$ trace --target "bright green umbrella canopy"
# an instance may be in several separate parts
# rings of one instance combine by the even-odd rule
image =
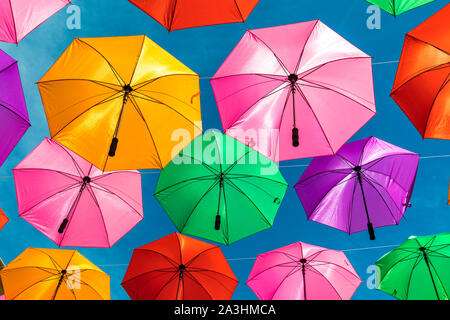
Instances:
[[[156,189],[155,196],[177,228],[179,232],[199,237],[228,245],[253,234],[272,227],[275,217],[288,186],[275,163],[259,153],[234,139],[215,130],[211,130],[198,137],[189,145],[162,170]]]
[[[449,300],[450,288],[450,233],[437,234],[439,235],[416,237],[411,237],[401,245],[378,260],[375,265],[379,268],[380,281],[377,289],[378,289],[398,299],[405,300]]]
[[[399,15],[405,12],[426,4],[436,0],[365,0],[368,2],[376,5],[387,12],[395,16]]]

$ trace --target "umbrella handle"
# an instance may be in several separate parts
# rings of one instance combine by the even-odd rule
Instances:
[[[69,221],[67,218],[65,219],[64,219],[60,226],[58,230],[58,233],[62,234],[64,231]]]
[[[118,138],[114,137],[112,140],[110,147],[109,154],[107,154],[111,157],[114,157],[117,149],[118,141],[119,141]]]
[[[215,224],[215,230],[220,230],[221,221],[221,217],[220,215],[216,215]]]
[[[294,147],[298,147],[299,145],[299,132],[298,128],[294,127],[292,131],[292,144]]]
[[[368,230],[370,238],[370,240],[375,240],[375,234],[374,229],[372,223],[369,222],[367,225],[368,226]]]

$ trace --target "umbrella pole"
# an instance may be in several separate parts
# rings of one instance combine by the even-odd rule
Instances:
[[[66,270],[62,270],[61,273],[61,275],[57,286],[55,290],[54,294],[52,298],[52,300],[55,300],[56,298],[56,296],[61,286],[65,276],[67,273],[67,271]]]
[[[218,209],[215,221],[215,229],[216,231],[220,230],[221,222],[220,207],[221,209],[221,199],[222,191],[224,184],[224,178],[223,173],[220,173],[220,183],[219,196],[218,205]]]
[[[299,261],[302,263],[302,270],[303,284],[304,300],[307,300],[306,289],[306,279],[305,264],[307,261],[307,260],[303,258]]]
[[[370,240],[375,240],[375,235],[373,226],[370,220],[369,212],[368,209],[365,195],[363,187],[361,172],[361,168],[362,167],[358,166],[353,169],[356,171],[358,180],[360,186],[364,204],[366,214],[367,218],[367,223]]]
[[[113,137],[108,154],[110,158],[115,156],[119,140],[118,139],[118,135],[126,103],[128,102],[129,96],[130,94],[133,90],[130,85],[123,86],[124,92],[123,102],[118,121]]]
[[[292,144],[295,148],[299,146],[299,131],[296,124],[296,117],[295,94],[296,90],[295,87],[296,83],[298,80],[298,76],[295,74],[291,74],[287,77],[291,83],[291,90],[293,101],[293,119],[292,140]]]
[[[427,254],[425,250],[427,249],[425,247],[421,247],[420,249],[422,252],[423,256],[430,274],[431,279],[433,284],[434,289],[438,300],[440,300],[440,299],[435,282],[432,274],[430,266],[430,262]]]
[[[91,179],[88,177],[84,177],[83,180],[83,184],[82,184],[79,192],[68,213],[66,217],[61,224],[58,230],[58,233],[62,234],[66,228],[70,217],[74,211],[78,203],[85,188],[87,184],[91,182]]]

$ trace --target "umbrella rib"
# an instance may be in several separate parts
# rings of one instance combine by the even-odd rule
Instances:
[[[253,31],[248,30],[247,32],[248,32],[251,34],[263,44],[274,56],[280,65],[284,70],[286,73],[286,75],[289,75],[290,73],[287,67],[286,67],[282,61],[275,53],[271,48],[271,47],[266,44],[261,38],[252,32]]]
[[[184,101],[170,94],[164,92],[149,90],[144,90],[142,89],[138,91],[135,90],[135,92],[139,94],[148,98],[150,98],[145,100],[150,100],[152,99],[156,101],[151,101],[157,103],[161,104],[163,103],[155,98],[154,98],[149,95],[143,93],[143,92],[154,93],[158,94],[172,98],[177,101],[190,108],[195,111],[198,111],[198,109],[192,106],[192,104],[187,103]],[[135,96],[141,98],[143,97]]]
[[[354,180],[353,183],[354,185],[352,194],[352,198],[351,205],[349,209],[350,213],[349,212],[348,229],[348,234],[351,234],[351,227],[353,215],[353,209],[355,194],[357,186],[356,180]]]
[[[14,27],[14,39],[16,44],[18,44],[17,30],[14,14],[14,13],[11,0],[8,0],[9,2],[11,14],[12,19]]]
[[[393,89],[390,95],[392,97],[396,92],[409,83],[414,80],[418,77],[426,73],[431,72],[442,69],[444,69],[450,66],[450,62],[445,62],[447,63],[440,64],[436,66],[434,66],[430,68],[419,71],[416,75],[413,76],[409,79],[403,83],[394,90]]]
[[[194,261],[200,256],[206,252],[210,250],[216,249],[219,247],[215,245],[210,245],[212,246],[198,253],[192,258],[187,262],[185,264],[186,267],[189,267],[193,262]]]
[[[237,117],[237,119],[232,122],[232,125],[236,123],[239,120],[248,112],[260,102],[265,99],[289,87],[289,85],[287,84],[283,87],[282,87],[284,83],[277,88],[276,88],[259,99],[254,103],[247,108],[242,114]]]
[[[141,99],[154,103],[159,104],[164,106],[170,110],[174,111],[176,113],[184,119],[193,125],[198,129],[202,130],[202,128],[199,128],[193,121],[189,119],[180,112],[175,109],[167,104],[159,100],[152,97],[146,95],[141,92],[137,92],[140,94],[145,97],[138,96],[134,94],[130,94],[130,96],[136,98]]]
[[[249,150],[239,158],[232,163],[224,172],[224,175],[226,175],[234,169],[234,167],[236,167],[239,162],[240,161],[251,152],[251,151],[250,147]]]
[[[174,266],[172,267],[178,268],[179,264],[177,262],[163,254],[157,251],[151,249],[141,248],[137,248],[134,250],[139,251],[150,252],[155,253],[163,257],[170,263]]]
[[[206,196],[209,192],[213,190],[219,182],[218,180],[214,181],[214,182],[197,202],[191,211],[187,218],[182,227],[179,231],[181,232],[179,233],[183,233],[183,231],[190,219],[196,209],[200,203]]]
[[[252,278],[247,280],[247,283],[254,280],[257,277],[261,275],[266,272],[275,268],[284,267],[291,267],[293,268],[298,267],[298,262],[296,261],[287,261],[289,262],[284,262],[279,264],[273,265],[263,270],[252,276]],[[292,263],[296,263],[296,265],[292,267]],[[281,251],[280,253],[282,253]]]
[[[88,287],[94,291],[98,296],[100,298],[103,300],[104,300],[104,299],[100,293],[93,287],[89,284],[84,281],[83,282],[80,278],[79,280],[81,283],[82,284]]]
[[[271,299],[272,301],[274,297],[276,293],[277,293],[281,286],[287,279],[288,278],[298,272],[301,271],[301,267],[300,269],[297,265],[296,267],[293,267],[293,268],[282,280],[278,285],[274,291],[273,295],[272,295]],[[304,281],[303,283],[304,287],[306,283]]]
[[[43,282],[49,281],[53,281],[57,279],[50,279],[55,275],[51,275],[51,276],[44,278],[43,279],[36,282],[25,288],[12,298],[8,300],[15,300],[15,299],[26,291],[39,284]]]
[[[245,22],[245,20],[239,7],[238,2],[237,4],[236,0],[233,0],[236,7],[241,18],[243,23]]]
[[[284,81],[279,79],[273,79],[269,80],[256,83],[254,83],[245,87],[241,88],[238,90],[227,95],[219,100],[216,101],[221,102],[233,96],[250,88],[255,87],[260,85],[269,83],[275,81],[282,81],[284,84]]]
[[[285,82],[285,80],[281,78],[284,78],[285,76],[284,75],[282,76],[274,74],[254,73],[241,73],[237,74],[231,74],[218,77],[213,77],[212,76],[211,81],[224,79],[232,77],[245,76],[259,76],[265,78],[272,79],[270,80],[275,80],[283,82]]]
[[[137,209],[136,209],[127,201],[120,196],[113,192],[107,188],[103,186],[100,188],[96,186],[91,184],[91,188],[94,189],[107,193],[108,193],[114,196],[120,200],[124,203],[136,213],[141,217],[143,218],[143,216],[139,213]]]
[[[292,98],[295,99],[295,95],[293,94],[292,90],[288,90],[287,94],[283,108],[278,125],[278,132],[280,133],[281,131],[281,127],[283,120],[286,108],[289,101],[289,99],[292,93]],[[278,153],[279,142],[280,138],[280,134],[279,135],[278,133],[278,138],[276,142],[275,148],[275,152]],[[286,86],[285,88],[289,87],[290,86]]]
[[[68,122],[59,130],[54,134],[53,133],[52,138],[56,136],[67,127],[76,120],[88,112],[92,109],[102,104],[110,102],[121,97],[122,96],[118,96],[114,98],[113,97],[118,93],[114,93],[114,94],[88,108],[84,111]]]
[[[407,36],[412,38],[418,41],[426,44],[442,52],[448,54],[446,55],[450,55],[450,52],[448,52],[441,48],[437,47],[434,45],[428,42],[415,37],[410,34],[407,34]]]
[[[329,87],[321,83],[315,82],[311,80],[307,80],[301,79],[304,81],[311,84],[318,86],[317,88],[320,89],[327,90],[342,96],[358,104],[359,105],[375,114],[376,112],[360,102],[356,100],[341,92],[336,91],[336,90]],[[358,98],[367,101],[365,102],[372,103],[363,98],[358,96]]]
[[[273,195],[269,193],[270,192],[264,189],[264,188],[257,185],[248,181],[244,180],[239,180],[243,183],[246,183],[256,188],[257,189],[261,190],[263,192],[267,195],[273,198],[274,197]],[[231,182],[230,178],[226,177],[225,179],[230,180]],[[274,180],[267,179],[267,180],[272,181]],[[250,177],[252,177],[251,175]],[[256,177],[255,175],[254,177]]]
[[[340,299],[340,300],[344,300],[338,291],[335,287],[329,280],[329,279],[318,270],[312,266],[310,265],[309,264],[310,270],[311,271],[316,272],[328,282],[331,287],[336,293]]]
[[[308,262],[308,266],[310,266],[314,268],[314,270],[316,266],[327,265],[331,265],[343,270],[348,274],[354,277],[355,278],[359,278],[359,276],[344,267],[333,262],[317,261],[318,262],[322,263],[313,265],[309,263]],[[344,273],[334,270],[337,272],[344,276]],[[317,270],[318,269],[315,269],[319,272],[321,272]]]
[[[166,77],[175,76],[186,76],[199,77],[197,74],[193,73],[174,73],[172,74],[168,74],[153,78],[154,79],[147,80],[137,84],[133,86],[134,91],[137,91],[142,88],[156,81]]]
[[[367,171],[382,175],[391,179],[394,183],[400,187],[403,191],[408,192],[408,190],[405,190],[405,188],[391,176],[385,173],[374,170],[369,170]],[[368,170],[363,170],[366,171]]]
[[[100,81],[96,80],[89,79],[73,78],[69,78],[67,79],[56,79],[41,81],[38,82],[37,85],[52,83],[56,82],[73,81],[80,81],[91,82],[100,86],[105,87],[109,89],[113,90],[117,92],[121,92],[122,90],[122,88],[118,89],[113,86],[118,86],[118,85],[107,82]]]
[[[254,175],[238,174],[229,173],[227,176],[228,179],[233,179],[250,178],[254,178],[267,180],[272,182],[280,184],[284,186],[288,186],[288,184],[286,183],[275,180],[261,176]],[[230,176],[231,174],[231,178]]]
[[[214,271],[208,270],[203,270],[198,272],[205,272],[205,274],[202,274],[202,275],[214,280],[227,291],[230,293],[233,293],[233,290],[231,290],[227,287],[220,281],[219,281],[214,277],[207,274],[207,272],[211,272],[216,273],[232,280],[237,284],[238,284],[238,282],[237,280]],[[200,284],[200,282],[195,276],[192,272],[191,270],[186,272],[191,278],[196,279],[199,284]],[[204,285],[201,285],[204,290],[207,291],[203,286]]]
[[[235,278],[231,277],[220,272],[214,270],[201,268],[191,267],[189,271],[188,271],[189,273],[196,272],[210,272],[218,274],[236,282],[238,282]],[[197,270],[192,270],[193,268]]]
[[[178,0],[175,0],[172,14],[170,23],[169,28],[169,32],[172,31],[172,27],[174,18],[175,15],[178,2]]]
[[[316,120],[316,121],[320,128],[324,137],[325,137],[326,141],[329,146],[332,153],[336,153],[335,152],[324,130],[324,129],[317,116],[306,97],[301,89],[299,85],[295,84],[295,86],[300,94],[302,98],[307,105],[310,109]],[[293,99],[295,99],[295,95],[293,95]]]
[[[296,185],[302,185],[304,184],[311,179],[312,179],[324,174],[334,174],[339,173],[346,174],[346,178],[347,177],[351,174],[347,172],[345,172],[349,170],[348,168],[344,168],[342,169],[335,169],[324,171],[319,172],[312,175],[304,179],[300,182],[297,182]]]
[[[311,28],[311,32],[308,37],[306,41],[304,47],[303,45],[302,51],[300,55],[299,59],[294,70],[295,70],[295,73],[297,73],[301,63],[301,61],[303,57],[305,49],[308,44],[311,37],[314,32],[315,29],[319,21],[320,20],[316,20],[316,21],[312,29]]]
[[[204,176],[192,178],[180,181],[174,184],[157,191],[157,192],[154,193],[154,197],[162,192],[166,191],[171,188],[187,182],[192,182],[205,181],[212,180],[211,178],[215,179],[214,180],[218,177],[211,175],[207,176]]]
[[[227,183],[244,196],[257,210],[264,219],[265,223],[271,227],[272,225],[267,219],[264,214],[250,198],[246,193],[245,193],[230,180],[226,180],[228,181],[224,181]]]
[[[21,120],[23,121],[30,126],[31,126],[30,121],[26,119],[11,109],[11,108],[0,101],[0,106],[7,110],[16,116]]]
[[[410,272],[408,283],[406,291],[406,299],[408,299],[410,286],[411,281],[412,277],[414,271],[417,266],[421,261],[422,256],[421,255],[417,255],[416,259]]]
[[[431,260],[431,258],[429,255],[429,262],[433,270],[434,270],[437,277],[446,296],[448,296],[447,291],[445,288],[444,284],[441,279],[438,272],[437,271],[434,265]],[[439,299],[439,296],[438,297]]]
[[[425,136],[427,129],[430,117],[433,109],[438,97],[449,82],[450,80],[450,74],[449,72],[446,79],[438,91],[436,95],[433,100],[432,104],[430,108],[430,112],[428,112],[427,119],[425,124],[424,135]]]
[[[203,160],[200,160],[187,154],[183,153],[183,150],[180,155],[183,156],[185,156],[193,160],[198,162],[200,164],[204,166],[216,176],[218,172],[218,170],[217,170],[203,162]]]
[[[48,201],[52,198],[59,194],[63,193],[72,189],[78,186],[80,184],[78,183],[77,183],[55,193],[40,201],[26,210],[20,213],[19,215],[21,216],[27,213],[36,207],[44,202]]]
[[[189,277],[205,291],[212,301],[213,300],[214,300],[212,296],[207,289],[203,287],[203,286],[193,275],[188,272],[184,273]]]
[[[135,73],[143,52],[143,49],[145,41],[145,36],[146,35],[142,36],[142,41],[141,48],[139,52],[139,54],[137,58],[136,62],[132,75],[130,79],[130,84],[132,83]]]
[[[64,176],[65,177],[78,182],[79,184],[79,176],[72,175],[72,174],[57,170],[50,169],[44,168],[13,168],[14,172],[33,171],[43,171],[54,172]]]
[[[397,225],[401,219],[398,222],[397,220],[394,216],[390,208],[383,197],[380,192],[373,183],[374,183],[386,191],[386,189],[372,178],[366,175],[362,174],[362,176],[375,190],[383,201]],[[397,206],[396,202],[392,199],[392,198],[388,191],[387,193],[388,195],[391,199],[395,205],[395,206],[399,212],[403,212]]]
[[[101,216],[105,232],[108,243],[108,246],[111,247],[111,245],[108,232],[102,210],[99,205],[98,200],[93,191],[92,189],[91,191],[92,186],[88,185],[87,190],[97,207]]]
[[[222,232],[224,237],[224,241],[228,246],[230,241],[229,238],[229,224],[228,213],[228,209],[226,197],[225,185],[223,185],[222,189],[224,201],[225,209],[226,228],[226,233],[224,229]],[[219,209],[220,211],[220,206]]]
[[[161,286],[159,290],[157,292],[155,296],[154,294],[153,300],[157,300],[158,296],[160,295],[164,288],[165,289],[168,285],[168,284],[174,280],[179,274],[178,272],[174,272],[174,276],[173,274],[171,278],[169,278],[169,279],[165,284]],[[177,300],[177,297],[176,298]]]
[[[120,85],[126,84],[125,83],[125,82],[121,77],[119,74],[112,65],[106,58],[106,57],[95,48],[81,39],[79,38],[76,39],[89,47],[99,54],[105,61],[109,66],[111,70],[117,79],[119,84]]]
[[[60,144],[58,143],[55,144],[68,155],[72,161],[76,170],[78,171],[79,177],[80,178],[84,178],[84,174],[82,169],[79,165],[75,159],[71,154],[68,149],[67,149]]]

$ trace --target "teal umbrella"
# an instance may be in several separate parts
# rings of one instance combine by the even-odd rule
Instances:
[[[431,2],[436,0],[365,0],[368,2],[376,5],[385,11],[395,16],[396,16],[413,9]]]
[[[195,236],[228,245],[258,232],[272,227],[277,212],[288,186],[278,169],[277,165],[266,157],[234,139],[215,130],[211,130],[198,137],[167,165],[161,172],[156,189],[155,196],[177,228],[179,232]]]
[[[450,288],[450,233],[443,233],[438,235],[415,237],[411,237],[401,245],[378,260],[375,265],[379,268],[380,281],[377,289],[389,294],[398,299],[405,300],[449,300]]]

